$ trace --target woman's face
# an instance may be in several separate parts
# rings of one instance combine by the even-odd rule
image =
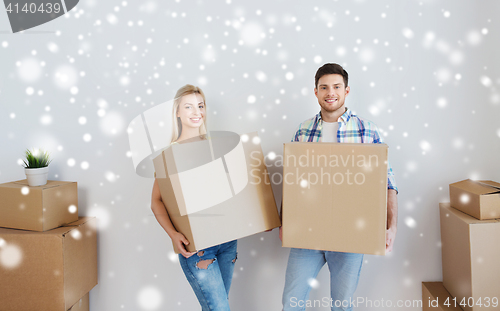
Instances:
[[[183,128],[189,127],[192,128],[199,128],[203,123],[205,116],[205,104],[201,95],[197,93],[194,93],[183,96],[179,105],[177,113],[177,117],[181,117],[180,118]]]

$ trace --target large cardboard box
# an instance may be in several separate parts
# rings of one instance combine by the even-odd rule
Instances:
[[[500,218],[500,183],[488,180],[480,181],[475,181],[469,179],[454,183],[449,185],[451,206],[480,220]]]
[[[78,203],[77,182],[53,181],[48,181],[46,185],[42,186],[32,187],[28,186],[27,179],[18,181],[0,184],[0,227],[12,228],[37,231],[46,231],[63,225],[78,220]]]
[[[66,311],[93,288],[97,283],[97,244],[96,229],[97,221],[95,217],[83,217],[76,221],[65,226],[44,232],[38,232],[0,228],[0,311]]]
[[[423,311],[459,311],[463,310],[458,306],[458,304],[444,287],[442,282],[422,282],[422,301]]]
[[[280,226],[280,221],[257,132],[241,135],[229,132],[210,132],[209,139],[195,139],[172,145],[164,150],[153,160],[162,199],[175,228],[189,240],[188,251],[195,251],[254,234]],[[180,252],[174,245],[175,253]]]
[[[461,304],[462,309],[467,311],[490,310],[498,310],[500,307],[498,303],[500,296],[500,220],[479,220],[451,207],[449,203],[440,203],[440,215],[442,252],[443,285]],[[489,301],[491,306],[485,307],[485,301]],[[496,308],[492,307],[496,299]]]
[[[89,293],[88,293],[84,296],[71,307],[68,311],[89,311]]]
[[[387,212],[387,159],[388,147],[384,144],[292,142],[284,144],[283,175],[283,246],[288,247],[381,255],[385,255]]]

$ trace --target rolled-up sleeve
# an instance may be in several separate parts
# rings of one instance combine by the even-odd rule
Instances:
[[[396,183],[394,173],[389,161],[388,162],[388,189],[392,189],[396,191],[398,194],[398,189]],[[373,135],[373,143],[383,143],[383,141],[378,131],[378,127],[377,129],[376,126]]]
[[[300,132],[302,124],[300,124],[296,130],[291,141],[292,142],[296,142],[300,141],[299,136],[300,136]]]
[[[398,194],[398,189],[396,183],[394,175],[394,173],[391,166],[389,160],[388,163],[388,189],[392,189],[396,191]]]

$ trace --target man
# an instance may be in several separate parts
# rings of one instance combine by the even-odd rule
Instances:
[[[345,105],[345,100],[350,91],[348,84],[348,74],[340,65],[329,63],[319,68],[315,77],[315,87],[314,91],[321,109],[317,115],[300,124],[292,141],[307,142],[369,143],[383,143],[375,125],[371,122],[355,115]],[[283,310],[305,310],[303,304],[299,306],[296,301],[307,301],[311,288],[311,280],[315,279],[318,273],[326,262],[330,271],[330,286],[332,302],[332,310],[352,310],[348,303],[353,296],[357,286],[364,254],[360,254],[292,248],[290,252],[283,296]],[[386,252],[392,251],[397,228],[397,190],[392,169],[388,164],[387,222],[386,241]],[[280,226],[280,240],[282,237]],[[343,307],[338,307],[344,302]]]

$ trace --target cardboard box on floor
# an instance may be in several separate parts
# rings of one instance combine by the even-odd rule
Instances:
[[[452,207],[447,203],[440,203],[440,216],[442,251],[443,284],[450,294],[460,302],[464,302],[465,306],[461,306],[464,311],[495,310],[492,305],[485,307],[485,299],[493,300],[495,296],[497,300],[496,308],[500,308],[498,301],[500,297],[500,220],[479,220]],[[482,307],[477,303],[482,302]]]
[[[241,238],[280,226],[280,221],[258,135],[254,133],[240,135],[230,132],[210,132],[209,140],[197,138],[172,145],[164,150],[153,160],[162,199],[174,226],[180,232],[191,242],[186,249],[191,252]],[[174,245],[175,253],[180,252]]]
[[[444,287],[442,282],[422,282],[422,301],[423,311],[460,311],[462,310],[456,303],[453,298],[448,291]]]
[[[71,307],[68,311],[89,311],[89,293],[88,293],[84,296]]]
[[[0,227],[20,229],[36,231],[46,231],[63,225],[78,220],[78,201],[77,182],[53,181],[48,181],[46,185],[42,186],[32,187],[28,186],[27,179],[18,181],[0,184]]]
[[[288,247],[381,255],[385,255],[385,245],[387,214],[387,159],[388,147],[384,144],[292,142],[284,144],[283,175],[283,246]]]
[[[0,306],[2,311],[66,311],[90,291],[97,283],[97,244],[96,229],[97,221],[95,217],[82,217],[77,221],[49,231],[39,232],[0,228],[0,234],[1,252],[5,255],[0,262]]]
[[[454,183],[449,185],[451,206],[459,210],[480,220],[500,218],[500,183],[488,180],[478,181],[477,182],[469,179]]]

